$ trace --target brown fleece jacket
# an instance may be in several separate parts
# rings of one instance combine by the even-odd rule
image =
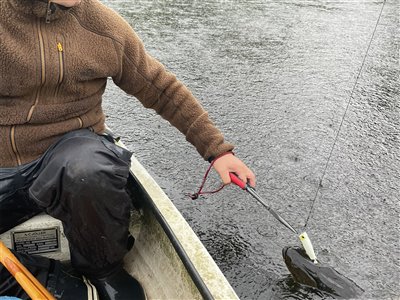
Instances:
[[[101,105],[108,76],[123,90],[139,99],[144,106],[153,109],[183,133],[188,141],[194,145],[204,159],[233,149],[232,145],[225,142],[221,133],[210,120],[207,113],[185,86],[170,73],[156,60],[147,54],[142,43],[134,31],[119,15],[96,0],[83,0],[79,6],[69,9],[39,1],[29,0],[0,0],[0,167],[11,167],[32,161],[37,158],[64,133],[81,128],[90,128],[99,133],[103,132],[105,118]]]

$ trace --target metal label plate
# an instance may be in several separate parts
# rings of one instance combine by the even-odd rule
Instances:
[[[52,227],[48,228],[33,230],[11,232],[12,248],[17,251],[29,254],[36,254],[41,253],[56,252],[61,250],[60,241],[60,231],[59,227]]]

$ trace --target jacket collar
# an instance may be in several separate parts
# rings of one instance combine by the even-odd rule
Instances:
[[[6,0],[9,1],[13,8],[18,12],[25,15],[30,16],[46,19],[47,24],[48,23],[59,18],[67,12],[68,8],[66,8],[51,2],[50,0]]]

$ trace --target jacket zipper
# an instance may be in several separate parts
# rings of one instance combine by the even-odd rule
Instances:
[[[40,52],[41,62],[41,83],[36,93],[35,100],[34,104],[31,107],[28,113],[28,115],[26,121],[28,122],[31,120],[33,112],[39,101],[41,91],[46,79],[45,68],[45,60],[44,45],[43,34],[41,29],[40,20],[39,18],[37,22],[38,35]]]
[[[10,133],[10,138],[13,151],[17,160],[18,165],[21,165],[22,163],[21,158],[17,149],[16,143],[15,140],[15,130],[16,126],[14,124],[11,128]]]
[[[51,6],[52,4],[51,0],[48,0],[46,12],[46,17],[45,19],[46,23],[50,23],[50,19],[52,14]]]
[[[79,128],[80,130],[83,126],[83,122],[81,118],[82,117],[77,117],[77,119],[79,123]]]
[[[40,22],[40,19],[38,19],[36,24],[38,32],[39,47],[40,51],[41,67],[41,83],[36,92],[35,99],[35,100],[28,113],[26,120],[27,123],[31,120],[33,113],[34,110],[39,101],[41,90],[45,82],[45,61],[44,44],[43,35]],[[10,133],[10,138],[12,149],[16,158],[18,165],[22,165],[22,160],[18,150],[15,136],[16,126],[17,125],[13,125],[11,128]]]
[[[64,77],[64,50],[62,45],[61,42],[58,42],[57,45],[58,54],[59,58],[59,76],[55,93],[55,96],[57,96],[59,92],[60,86],[63,81]]]
[[[59,61],[59,76],[55,93],[55,97],[57,97],[60,89],[60,87],[64,79],[65,70],[64,55],[64,50],[63,46],[61,42],[59,42],[58,41],[57,46]],[[81,118],[79,117],[77,117],[78,122],[79,124],[79,128],[82,128],[83,126],[83,122]]]

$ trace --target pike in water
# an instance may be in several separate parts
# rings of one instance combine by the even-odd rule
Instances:
[[[363,293],[363,291],[356,283],[342,275],[331,267],[319,263],[315,263],[309,259],[304,249],[297,247],[285,247],[282,252],[285,263],[288,269],[293,276],[296,282],[319,289],[320,290],[331,294],[339,298],[348,299],[355,298]]]

